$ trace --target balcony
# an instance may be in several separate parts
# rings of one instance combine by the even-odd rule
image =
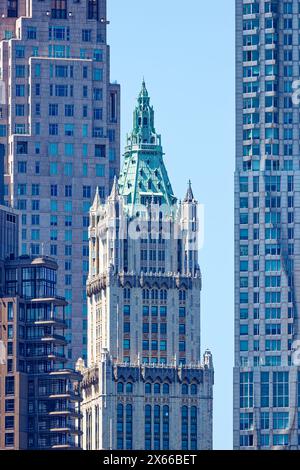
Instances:
[[[66,328],[67,328],[67,326],[65,321],[63,318],[55,316],[48,316],[50,317],[46,317],[36,320],[35,320],[32,322],[36,325],[43,326],[43,325],[50,326],[55,326],[61,329]]]
[[[81,435],[81,432],[76,439],[75,435],[67,434],[67,436],[63,436],[65,435],[60,433],[55,436],[53,434],[51,441],[51,447],[52,449],[61,450],[80,450],[79,444],[80,440],[79,435]]]
[[[83,434],[81,430],[72,423],[66,423],[65,425],[57,423],[57,424],[54,425],[50,427],[50,432],[53,433],[66,433],[74,435],[81,435]]]
[[[51,449],[56,450],[81,450],[77,443],[76,445],[75,442],[71,442],[73,443],[59,444],[53,445],[52,444]]]
[[[62,307],[67,305],[65,298],[58,296],[55,294],[50,296],[32,297],[23,293],[18,295],[23,298],[23,299],[34,304],[45,303],[51,303],[56,306],[58,307]]]
[[[54,410],[49,412],[49,416],[71,416],[79,419],[83,417],[83,416],[79,409],[78,409],[70,403],[65,407],[58,407],[58,408]]]
[[[45,336],[41,338],[41,341],[44,342],[54,343],[62,345],[67,345],[68,343],[65,338],[64,336],[56,334],[50,334],[52,335]]]
[[[80,381],[82,378],[81,374],[78,372],[72,369],[64,368],[66,369],[60,369],[56,371],[52,371],[50,374],[51,376],[62,377],[66,377],[71,378],[75,380]]]
[[[68,359],[66,358],[64,353],[60,353],[55,351],[51,351],[53,352],[49,352],[47,356],[48,359],[54,361],[64,362],[64,363],[68,361]]]
[[[75,391],[71,391],[65,390],[67,391],[61,390],[52,390],[49,395],[48,398],[51,399],[64,399],[73,401],[80,402],[82,401],[82,397],[74,392]]]

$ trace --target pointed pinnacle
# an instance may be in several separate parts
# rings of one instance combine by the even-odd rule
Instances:
[[[188,185],[188,187],[187,192],[185,197],[184,202],[192,202],[194,199],[194,197],[192,189],[191,180],[189,180]]]
[[[99,192],[99,188],[97,185],[94,199],[92,206],[91,207],[92,211],[93,210],[97,209],[101,204],[101,202]]]

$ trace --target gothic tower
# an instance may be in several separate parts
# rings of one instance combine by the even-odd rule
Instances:
[[[206,449],[212,448],[212,405],[213,371],[211,354],[207,350],[202,363],[200,348],[200,302],[201,276],[198,261],[197,236],[199,228],[197,218],[198,204],[194,197],[190,182],[184,201],[179,205],[173,192],[164,163],[161,139],[154,127],[154,112],[144,80],[133,118],[133,129],[127,140],[123,165],[119,179],[115,179],[111,193],[103,205],[97,191],[90,212],[90,271],[87,285],[88,305],[88,365],[83,371],[84,448],[89,449]]]

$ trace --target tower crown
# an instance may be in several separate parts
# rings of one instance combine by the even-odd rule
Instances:
[[[139,144],[161,145],[161,137],[156,133],[154,123],[154,110],[150,103],[150,99],[148,91],[146,87],[145,81],[143,78],[142,87],[137,99],[137,105],[135,108],[133,115],[133,129],[130,135],[127,136],[127,145],[134,144],[141,145]]]
[[[137,103],[133,115],[133,128],[131,133],[127,137],[127,145],[125,149],[124,161],[118,184],[119,184],[119,193],[124,199],[124,203],[127,207],[133,216],[136,211],[134,206],[151,204],[153,203],[166,206],[173,212],[177,201],[173,193],[172,187],[163,160],[163,150],[161,144],[161,136],[156,133],[154,122],[154,110],[150,103],[150,97],[144,80],[142,81],[142,87],[137,99]]]

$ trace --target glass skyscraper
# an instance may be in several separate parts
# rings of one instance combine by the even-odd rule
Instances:
[[[300,444],[300,391],[297,346],[300,330],[298,318],[300,302],[300,172],[299,140],[300,110],[297,100],[297,81],[300,75],[299,65],[300,51],[300,2],[296,0],[236,0],[236,160],[235,183],[235,357],[234,380],[234,449],[278,449],[282,448],[297,449]]]

